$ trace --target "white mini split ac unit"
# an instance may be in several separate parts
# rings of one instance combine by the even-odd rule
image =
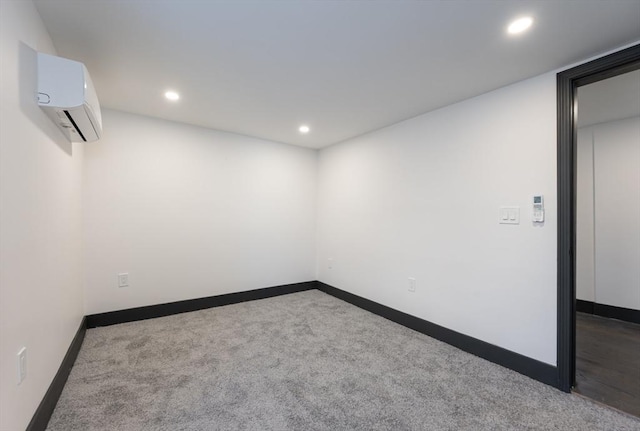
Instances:
[[[99,102],[89,74],[86,68],[82,63],[63,58],[42,53],[38,53],[38,103],[71,142],[89,142],[98,140],[102,133],[102,122]]]

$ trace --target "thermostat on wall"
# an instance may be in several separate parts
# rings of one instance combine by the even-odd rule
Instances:
[[[533,222],[540,223],[544,222],[544,199],[543,195],[533,195]]]

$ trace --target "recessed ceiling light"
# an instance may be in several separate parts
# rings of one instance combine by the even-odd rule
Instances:
[[[173,91],[168,91],[164,94],[167,99],[171,101],[175,101],[179,100],[180,97],[178,93]]]
[[[523,32],[531,27],[533,20],[531,17],[524,17],[517,19],[510,23],[506,31],[510,34],[518,34]]]
[[[303,134],[305,134],[309,132],[310,130],[310,128],[306,125],[301,125],[299,128],[299,132]]]

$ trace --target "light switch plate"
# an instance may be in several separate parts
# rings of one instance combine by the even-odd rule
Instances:
[[[520,224],[520,207],[514,206],[502,206],[500,207],[499,222],[501,224]]]

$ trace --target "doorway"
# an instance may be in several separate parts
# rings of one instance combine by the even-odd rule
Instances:
[[[570,393],[576,382],[576,240],[576,198],[577,156],[576,152],[577,138],[577,91],[580,87],[640,69],[640,44],[559,73],[557,79],[558,150],[557,154],[558,168],[558,291],[557,350],[558,388]]]
[[[576,122],[576,273],[576,376],[573,391],[584,396],[640,417],[640,69],[577,88],[578,116]]]

